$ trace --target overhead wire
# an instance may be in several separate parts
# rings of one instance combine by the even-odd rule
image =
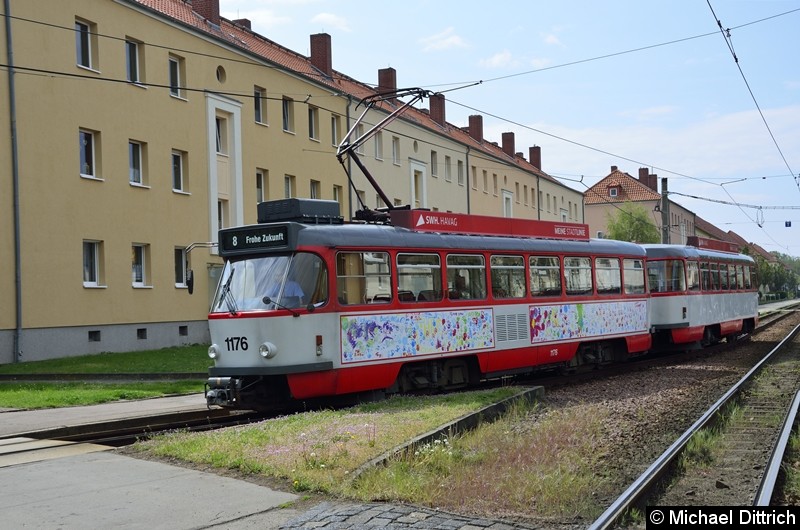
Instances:
[[[738,204],[728,191],[723,184],[717,184],[707,179],[695,177],[649,164],[575,141],[507,119],[501,117],[492,113],[486,112],[453,100],[448,100],[455,104],[517,126],[587,149],[641,165],[649,167],[655,170],[688,179],[713,185],[719,185],[731,199],[733,205]],[[705,37],[716,34],[716,32],[707,33],[623,51],[612,53],[572,62],[488,79],[461,83],[456,87],[448,90],[440,91],[440,93],[450,92],[463,89],[482,84],[558,68],[565,67],[642,51]],[[258,66],[276,68],[280,67],[253,60],[244,61],[229,57],[224,57],[152,43],[142,43],[148,46],[167,49],[188,54],[192,54]],[[15,66],[15,69],[46,75],[62,75],[66,77],[71,77],[125,83],[130,83],[130,81],[87,75],[73,74],[66,72],[55,72],[39,69]],[[740,72],[746,84],[768,130],[790,173],[800,188],[800,176],[796,176],[789,166],[768,125],[740,67]],[[736,29],[781,16],[787,15],[800,10],[799,8],[737,26],[726,30]],[[70,31],[75,31],[74,27],[66,27],[39,21],[17,17],[12,17],[22,21],[44,25]],[[212,91],[221,94],[242,97],[254,97],[253,93],[226,92]],[[138,83],[148,86],[163,88],[170,88],[170,86],[150,83]],[[181,87],[182,90],[203,92],[207,92],[210,90],[185,87]],[[94,33],[92,34],[110,39],[125,40],[124,38]],[[738,59],[732,47],[732,42],[728,45],[738,65]],[[588,188],[581,175],[581,180],[575,181]],[[751,218],[742,210],[749,219],[763,228],[757,221]],[[301,95],[308,101],[308,94]],[[720,30],[722,30],[721,23],[717,20]],[[283,99],[266,97],[263,99]],[[563,177],[557,177],[563,180],[570,180]],[[0,63],[0,67],[9,67]],[[446,86],[451,86],[456,83],[451,83]],[[366,83],[361,83],[367,86],[371,86]],[[730,42],[728,37],[725,42]],[[330,94],[334,97],[338,94]]]

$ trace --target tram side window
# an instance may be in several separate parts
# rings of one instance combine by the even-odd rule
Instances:
[[[656,261],[650,261],[647,263],[648,271],[648,276],[651,292],[683,292],[686,288],[686,283],[684,267],[684,262],[680,260],[660,260]]]
[[[412,302],[435,301],[442,299],[441,276],[441,269],[440,258],[438,254],[397,254],[398,285],[397,290],[399,302]]]
[[[566,295],[574,295],[591,294],[593,289],[592,278],[591,259],[587,257],[564,257],[564,268]]]
[[[599,257],[595,259],[595,270],[597,289],[598,294],[621,294],[621,279],[619,263],[619,258],[614,258]]]
[[[729,290],[728,273],[728,268],[726,264],[720,264],[719,267],[720,277],[720,281],[719,288],[722,290]]]
[[[447,256],[446,260],[447,268],[447,278],[449,299],[486,299],[486,291],[485,261],[483,255],[460,255],[452,254]]]
[[[710,266],[708,262],[702,262],[700,266],[701,270],[700,272],[701,280],[701,288],[703,291],[707,291],[711,290],[711,273]]]
[[[531,293],[535,296],[561,296],[561,279],[560,262],[558,257],[542,257],[532,256],[529,258]]]
[[[643,260],[639,259],[623,259],[624,275],[624,290],[626,294],[641,294],[645,293],[644,267]]]
[[[710,290],[720,290],[720,280],[719,267],[717,263],[711,263],[711,283]]]
[[[493,297],[498,298],[521,298],[525,296],[525,269],[524,258],[521,256],[490,256],[490,262],[491,280]]]
[[[687,287],[689,291],[696,291],[700,289],[699,264],[695,261],[686,261],[686,267]]]
[[[750,290],[748,289],[752,289],[751,272],[751,268],[748,266],[743,266],[743,272],[744,288]]]
[[[737,273],[737,267],[733,264],[728,264],[729,278],[729,282],[730,286],[728,287],[732,290],[736,290],[739,286],[739,283]]]
[[[391,273],[388,253],[380,252],[339,252],[336,257],[337,277],[337,294],[339,302],[343,304],[386,303],[391,302]]]

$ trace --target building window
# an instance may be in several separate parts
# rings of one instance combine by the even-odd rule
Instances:
[[[283,130],[286,132],[294,132],[294,101],[290,98],[284,97],[282,101],[282,120]]]
[[[319,112],[318,108],[309,106],[308,109],[308,124],[309,138],[313,140],[319,140],[319,135],[318,131],[319,127]]]
[[[140,185],[146,185],[146,181],[144,172],[145,148],[146,144],[135,141],[129,141],[129,180],[131,184]]]
[[[492,183],[493,195],[496,196],[498,195],[498,179],[497,174],[493,174],[492,177]]]
[[[464,186],[465,184],[464,166],[464,162],[460,160],[457,163],[457,182],[459,186]]]
[[[488,194],[488,173],[486,170],[482,170],[483,191],[483,192]]]
[[[357,124],[355,132],[356,136],[356,140],[360,139],[364,134],[364,125],[362,124]],[[364,144],[362,143],[358,145],[356,149],[356,153],[364,155]]]
[[[171,158],[172,162],[172,187],[174,191],[179,191],[184,192],[188,190],[185,176],[186,172],[185,170],[187,153],[176,150],[172,150]]]
[[[218,116],[216,119],[216,148],[217,154],[227,155],[228,151],[228,128],[227,119]]]
[[[340,116],[334,114],[331,117],[331,131],[332,145],[337,148],[340,143],[341,139],[341,131]]]
[[[520,187],[518,182],[516,183],[515,184],[515,201],[518,205],[520,202]]]
[[[256,172],[256,198],[257,204],[263,202],[267,195],[266,187],[267,185],[267,171],[259,168]]]
[[[523,204],[527,207],[529,203],[528,194],[528,187],[527,185],[523,185]]]
[[[451,157],[449,156],[445,156],[445,168],[444,166],[445,172],[445,180],[448,182],[452,182],[452,168]]]
[[[612,188],[609,188],[609,196],[612,197],[617,197],[618,195],[618,188],[614,187],[610,187]]]
[[[186,281],[188,265],[186,249],[183,247],[174,247],[174,254],[175,278],[175,287],[186,287],[187,285]]]
[[[96,54],[97,46],[96,28],[95,25],[85,21],[76,20],[75,24],[76,40],[76,59],[77,65],[94,70],[94,58]]]
[[[334,185],[333,188],[333,200],[340,204],[339,205],[340,213],[342,210],[342,187],[338,185]]]
[[[321,199],[320,192],[320,182],[315,180],[310,180],[310,186],[309,197],[312,199]]]
[[[438,176],[438,155],[436,151],[431,151],[431,174],[434,178]]]
[[[291,198],[295,196],[295,177],[290,175],[285,175],[284,180],[284,198]]]
[[[219,229],[225,228],[229,226],[228,218],[229,212],[229,205],[227,200],[223,199],[218,199],[217,204],[217,209],[218,225],[217,225]]]
[[[127,81],[134,83],[138,83],[142,81],[140,69],[140,43],[130,40],[125,40],[126,58]]]
[[[375,135],[374,139],[375,151],[375,160],[383,160],[383,149],[382,132],[378,131]]]
[[[97,170],[95,157],[96,147],[96,139],[97,133],[82,129],[79,130],[79,134],[80,175],[95,178],[99,177]]]
[[[102,260],[102,242],[97,241],[83,240],[83,283],[84,287],[97,287],[102,285],[102,270],[101,266]]]
[[[393,164],[398,165],[400,164],[400,141],[399,137],[393,136],[392,139],[392,160]]]
[[[169,59],[169,77],[170,95],[179,98],[185,98],[184,88],[185,70],[185,62],[184,58],[170,54]]]
[[[254,119],[256,123],[266,124],[267,120],[266,109],[266,89],[255,85],[254,90]]]
[[[143,244],[132,244],[132,285],[135,287],[145,287],[148,283],[148,251],[149,245]]]

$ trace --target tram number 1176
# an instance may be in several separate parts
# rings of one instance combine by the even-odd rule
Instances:
[[[244,350],[244,351],[248,350],[248,342],[246,337],[227,337],[225,340],[226,347],[228,351],[235,351]]]

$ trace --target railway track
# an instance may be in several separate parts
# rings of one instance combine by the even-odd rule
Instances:
[[[649,506],[769,506],[779,468],[800,399],[797,393],[800,388],[800,362],[797,354],[800,349],[797,326],[786,337],[714,404],[658,458],[647,469],[592,525],[592,529],[612,528],[634,510]],[[705,458],[689,452],[690,442],[708,434],[718,442],[709,447]]]
[[[77,425],[71,425],[17,434],[12,437],[0,439],[0,468],[19,464],[70,455],[103,450],[128,445],[154,434],[176,430],[202,431],[255,422],[266,418],[263,414],[222,410],[203,410],[201,411],[160,414]]]

